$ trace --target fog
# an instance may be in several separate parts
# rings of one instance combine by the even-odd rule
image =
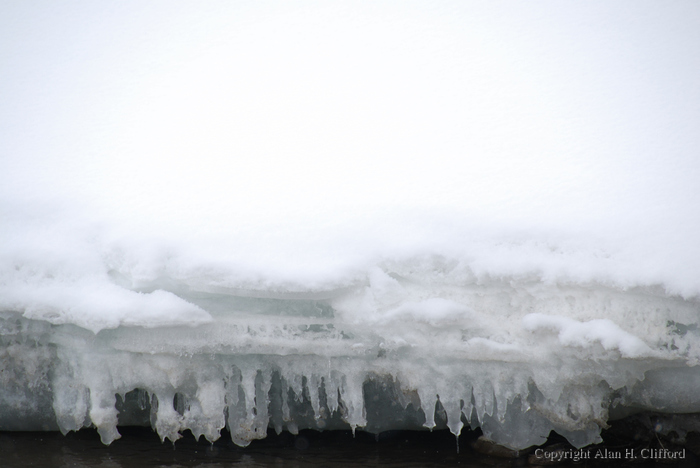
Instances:
[[[414,253],[473,245],[473,239],[496,239],[495,243],[565,243],[634,260],[634,276],[643,269],[646,283],[676,283],[675,292],[697,293],[700,255],[696,240],[700,221],[700,86],[700,8],[693,2],[585,2],[398,2],[123,2],[112,4],[79,1],[27,2],[3,2],[0,18],[0,194],[10,252],[20,250],[29,234],[47,242],[23,217],[47,227],[56,250],[67,248],[56,233],[63,232],[78,246],[77,235],[132,243],[127,249],[169,246],[176,251],[248,263],[263,272],[287,264],[292,276],[317,267],[326,272],[381,253]]]

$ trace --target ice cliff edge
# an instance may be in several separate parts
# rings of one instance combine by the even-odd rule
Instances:
[[[445,423],[457,436],[464,426],[479,427],[492,440],[517,449],[543,443],[552,429],[578,447],[597,442],[609,420],[640,411],[679,413],[700,412],[696,390],[700,385],[700,332],[696,325],[700,304],[696,298],[675,295],[653,286],[624,288],[593,282],[547,282],[535,276],[492,277],[476,274],[470,266],[434,255],[403,262],[385,262],[370,268],[364,277],[337,289],[297,291],[231,288],[203,280],[159,277],[139,282],[113,271],[108,281],[116,296],[107,289],[92,291],[95,297],[79,297],[54,285],[44,294],[47,304],[24,308],[18,299],[14,308],[6,296],[0,316],[0,430],[74,430],[95,425],[106,444],[119,437],[118,424],[151,425],[162,438],[177,440],[184,429],[213,441],[226,426],[234,442],[243,446],[266,435],[268,426],[280,430],[358,428],[370,431],[429,428]],[[103,308],[121,320],[96,322],[70,320],[101,301]],[[67,305],[62,308],[47,306],[49,300]]]

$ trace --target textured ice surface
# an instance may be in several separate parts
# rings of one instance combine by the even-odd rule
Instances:
[[[502,444],[520,448],[544,442],[551,429],[557,431],[578,447],[596,442],[612,411],[622,414],[645,410],[675,413],[700,412],[700,401],[696,397],[700,340],[695,324],[700,308],[699,300],[668,294],[658,287],[615,288],[597,283],[545,283],[535,277],[477,277],[468,265],[431,256],[401,263],[385,261],[342,289],[286,292],[203,286],[200,280],[157,278],[158,287],[141,283],[138,293],[124,289],[149,304],[155,292],[172,297],[192,310],[192,322],[139,326],[129,323],[93,331],[50,317],[43,319],[6,306],[2,316],[2,392],[0,396],[0,426],[5,430],[60,428],[63,432],[94,424],[106,444],[119,437],[117,424],[151,424],[161,437],[176,440],[185,428],[212,441],[216,439],[226,426],[239,446],[265,436],[268,425],[279,430],[361,428],[376,432],[389,429],[428,427],[444,423],[457,435],[466,423]]]
[[[97,428],[106,444],[118,437],[118,424],[146,424],[173,441],[186,428],[213,441],[225,426],[240,446],[275,429],[360,427],[375,432],[391,428],[480,427],[492,440],[518,448],[542,442],[552,428],[579,446],[597,441],[607,420],[646,409],[676,414],[699,412],[700,181],[700,49],[700,2],[605,2],[300,2],[270,5],[257,2],[124,1],[106,8],[99,2],[0,3],[0,430]]]

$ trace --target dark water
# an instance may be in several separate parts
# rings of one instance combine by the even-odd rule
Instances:
[[[447,431],[423,432],[390,431],[377,436],[360,432],[354,438],[349,431],[331,431],[327,432],[303,431],[297,436],[286,433],[279,435],[272,433],[267,439],[253,442],[248,448],[239,448],[226,439],[227,434],[214,444],[196,440],[188,433],[174,445],[168,441],[162,443],[155,433],[146,428],[120,428],[123,437],[109,446],[102,445],[96,431],[84,430],[63,436],[59,433],[17,432],[0,432],[0,468],[31,467],[99,467],[103,468],[184,467],[220,468],[225,467],[317,467],[434,467],[457,466],[472,468],[529,466],[528,458],[504,459],[476,453],[471,447],[478,433],[460,437],[460,449],[458,454],[455,437]],[[610,467],[614,466],[647,467],[656,466],[669,468],[700,466],[691,453],[689,459],[670,464],[657,461],[611,460],[604,461],[584,460],[576,464],[566,463],[557,466]]]
[[[188,433],[174,444],[166,440],[163,444],[151,429],[135,428],[120,428],[123,437],[109,446],[102,445],[96,431],[85,430],[63,436],[59,433],[0,433],[0,467],[95,467],[109,468],[134,467],[205,467],[209,468],[230,467],[353,467],[368,466],[413,467],[450,466],[482,467],[467,450],[458,454],[455,439],[449,432],[439,431],[434,434],[402,432],[382,434],[377,442],[375,435],[358,432],[355,438],[347,431],[324,432],[302,431],[297,437],[285,432],[278,436],[273,433],[266,439],[253,442],[249,447],[241,448],[226,440],[227,434],[213,445],[203,440],[198,442]]]

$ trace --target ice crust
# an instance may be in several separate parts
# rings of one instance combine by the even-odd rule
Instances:
[[[677,244],[656,247],[654,234],[626,244],[613,237],[527,229],[522,226],[496,229],[433,216],[430,223],[416,223],[422,216],[339,224],[309,242],[307,225],[285,227],[280,236],[268,233],[260,240],[261,226],[231,232],[232,238],[190,233],[182,229],[145,235],[141,229],[111,220],[98,223],[73,211],[57,210],[54,217],[37,208],[5,209],[0,256],[0,430],[77,430],[94,425],[107,445],[119,437],[118,425],[151,425],[163,439],[177,440],[186,429],[213,442],[225,426],[236,444],[243,446],[266,435],[268,427],[295,433],[302,428],[369,430],[448,428],[458,436],[464,427],[479,428],[495,442],[518,449],[543,443],[552,429],[579,447],[600,441],[600,433],[610,420],[643,411],[690,414],[700,412],[700,401],[695,394],[699,380],[700,336],[698,325],[700,282],[693,266],[697,265],[692,234],[676,235]],[[678,434],[691,429],[693,419],[676,418]]]
[[[120,278],[119,295],[131,295],[153,308],[178,306],[190,311],[190,320],[158,322],[158,315],[146,326],[125,316],[119,324],[107,319],[96,328],[95,322],[66,319],[83,310],[69,308],[74,295],[62,296],[64,315],[38,316],[39,307],[4,305],[2,315],[2,392],[0,396],[0,429],[5,430],[59,429],[64,432],[95,425],[106,445],[119,437],[118,424],[150,424],[163,439],[177,440],[186,429],[213,442],[227,426],[235,443],[242,446],[266,435],[268,426],[280,430],[358,428],[370,431],[447,427],[458,436],[463,427],[479,428],[497,442],[517,449],[544,442],[552,429],[578,447],[597,442],[611,417],[647,410],[674,413],[700,413],[700,401],[696,397],[700,343],[696,325],[700,304],[697,298],[668,294],[656,285],[623,289],[599,283],[545,282],[535,276],[501,277],[477,276],[469,265],[430,255],[401,262],[386,261],[370,268],[362,280],[357,279],[341,288],[308,291],[252,290],[202,284],[202,279],[157,278],[126,289],[127,276],[121,271],[105,278]],[[36,303],[46,304],[41,287],[35,291]],[[105,310],[113,312],[124,305],[116,300]],[[152,296],[172,298],[164,302],[152,300]],[[104,287],[102,299],[110,302]]]

